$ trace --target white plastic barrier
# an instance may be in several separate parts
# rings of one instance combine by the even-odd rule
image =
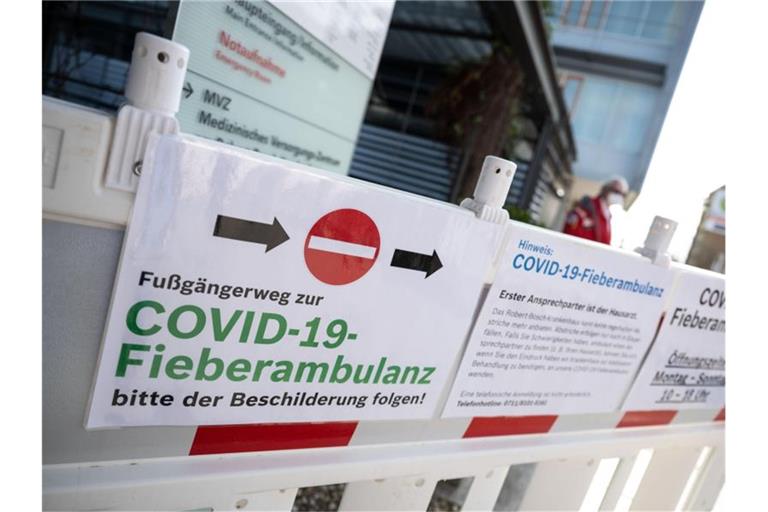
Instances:
[[[617,407],[601,413],[541,413],[518,416],[438,418],[443,406],[436,407],[432,420],[361,421],[192,427],[133,427],[114,430],[86,431],[82,425],[97,359],[122,234],[118,231],[73,224],[119,226],[127,193],[116,193],[121,200],[103,201],[103,161],[77,160],[77,155],[105,153],[106,137],[58,138],[59,164],[45,196],[44,253],[44,501],[46,509],[276,509],[289,510],[298,487],[348,482],[341,508],[424,509],[440,479],[474,477],[465,502],[467,509],[492,509],[510,465],[538,462],[521,502],[528,509],[578,509],[586,496],[600,496],[606,509],[632,500],[621,493],[636,485],[636,507],[672,506],[710,508],[723,478],[723,437],[721,408],[623,412]],[[44,111],[45,130],[72,129],[85,117],[99,130],[109,130],[109,116],[46,100]],[[568,246],[613,254],[649,266],[641,257],[533,228],[514,226]],[[601,459],[620,457],[608,489],[589,492]],[[640,451],[651,448],[657,454],[638,483],[629,478]],[[333,178],[359,188],[382,189],[350,179]],[[454,376],[463,355],[459,350],[449,368]],[[701,468],[696,466],[703,447],[711,449]],[[428,206],[436,202],[409,195],[408,200]],[[441,400],[447,400],[453,376],[442,389]],[[78,180],[95,186],[64,188]],[[485,293],[478,293],[475,302],[479,311]],[[553,485],[563,492],[546,492]]]
[[[522,499],[526,509],[579,509],[588,491],[592,475],[601,459],[617,457],[631,461],[641,450],[650,449],[663,454],[664,464],[649,465],[649,472],[640,475],[641,483],[665,482],[664,499],[674,501],[682,496],[692,466],[689,454],[706,447],[722,450],[722,428],[714,423],[656,428],[509,437],[496,437],[459,441],[439,441],[376,446],[296,450],[197,457],[158,458],[95,464],[52,465],[44,469],[44,508],[77,510],[92,509],[234,509],[239,501],[245,499],[250,509],[270,508],[290,510],[289,497],[300,487],[349,482],[343,507],[396,510],[425,508],[437,480],[474,476],[470,497],[480,503],[475,510],[491,510],[501,487],[492,473],[510,465],[540,462]],[[710,458],[684,505],[696,503],[698,507],[709,508],[716,490],[700,483],[711,478],[707,475],[722,472],[722,461]],[[617,487],[611,482],[611,493],[621,495],[631,481]],[[604,488],[596,504],[609,497]],[[472,497],[476,485],[480,495]],[[612,479],[622,479],[618,471]],[[647,495],[640,484],[641,497]]]

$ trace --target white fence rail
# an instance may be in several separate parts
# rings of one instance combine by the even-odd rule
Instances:
[[[439,480],[474,477],[461,510],[492,510],[506,478],[507,468],[514,465],[538,462],[520,502],[520,510],[593,510],[710,510],[723,482],[723,424],[712,423],[629,429],[383,445],[136,460],[90,464],[49,465],[43,469],[44,509],[98,510],[103,509],[162,510],[291,510],[298,488],[347,482],[340,510],[425,510]],[[595,477],[601,460],[620,458],[607,480],[602,474],[603,487]],[[645,471],[638,467],[639,453],[654,450]],[[707,460],[698,460],[706,447]]]
[[[549,433],[461,439],[470,420],[461,419],[414,422],[370,422],[357,424],[350,446],[189,456],[196,428],[156,427],[85,432],[81,422],[96,361],[121,236],[112,231],[126,222],[133,195],[105,188],[101,182],[112,126],[109,116],[56,102],[45,102],[46,151],[52,164],[50,185],[45,190],[46,219],[54,221],[44,227],[44,452],[43,485],[45,510],[287,510],[301,508],[296,498],[301,488],[346,483],[340,510],[426,510],[443,480],[464,479],[450,496],[464,510],[711,510],[724,481],[724,423],[711,421],[717,411],[679,411],[676,421],[664,426],[616,429],[620,414],[609,417],[562,417]],[[73,227],[72,223],[110,228]],[[55,138],[56,130],[72,136]]]

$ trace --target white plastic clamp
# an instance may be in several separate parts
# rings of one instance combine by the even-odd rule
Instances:
[[[108,165],[105,177],[105,186],[124,191],[135,191],[149,133],[179,133],[179,124],[174,115],[178,112],[188,63],[189,51],[186,47],[161,37],[142,32],[136,35],[125,93],[128,103],[119,109]]]
[[[500,224],[506,223],[509,219],[509,214],[503,207],[511,186],[517,166],[514,162],[490,155],[485,157],[480,175],[477,182],[472,198],[466,198],[460,202],[460,206],[475,212],[476,216],[482,220]]]
[[[677,222],[660,216],[655,216],[647,235],[643,247],[636,248],[635,251],[651,260],[654,264],[668,268],[671,262],[671,258],[668,253],[668,249],[674,234],[677,227]]]

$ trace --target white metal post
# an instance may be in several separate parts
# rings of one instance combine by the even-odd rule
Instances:
[[[520,508],[522,510],[578,510],[582,503],[591,483],[598,466],[599,458],[588,458],[578,457],[574,458],[539,462],[523,498]]]
[[[604,511],[611,511],[615,509],[626,486],[633,467],[637,458],[635,455],[628,457],[623,457],[619,462],[601,503],[599,510]]]
[[[434,475],[420,475],[360,482],[352,482],[347,485],[339,509],[341,511],[370,510],[426,510],[439,478]]]
[[[475,475],[469,491],[462,507],[462,511],[488,511],[492,510],[496,502],[509,470],[508,466],[493,468],[487,472],[481,474]]]
[[[700,475],[687,501],[682,508],[685,510],[711,510],[719,496],[725,480],[725,445],[713,446],[712,452],[707,463]]]
[[[674,510],[703,447],[699,446],[668,448],[655,451],[638,489],[632,501],[631,510]]]

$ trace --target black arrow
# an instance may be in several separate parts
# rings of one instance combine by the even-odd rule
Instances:
[[[192,88],[190,83],[188,82],[186,82],[184,88],[183,87],[183,91],[185,94],[185,98],[189,98],[192,94],[193,92],[193,88]]]
[[[431,255],[418,253],[397,249],[395,249],[390,266],[407,269],[426,272],[425,279],[444,266],[435,250]]]
[[[222,215],[218,215],[214,229],[213,236],[249,242],[257,243],[266,245],[265,253],[289,240],[289,236],[275,217],[272,224],[261,223]]]

